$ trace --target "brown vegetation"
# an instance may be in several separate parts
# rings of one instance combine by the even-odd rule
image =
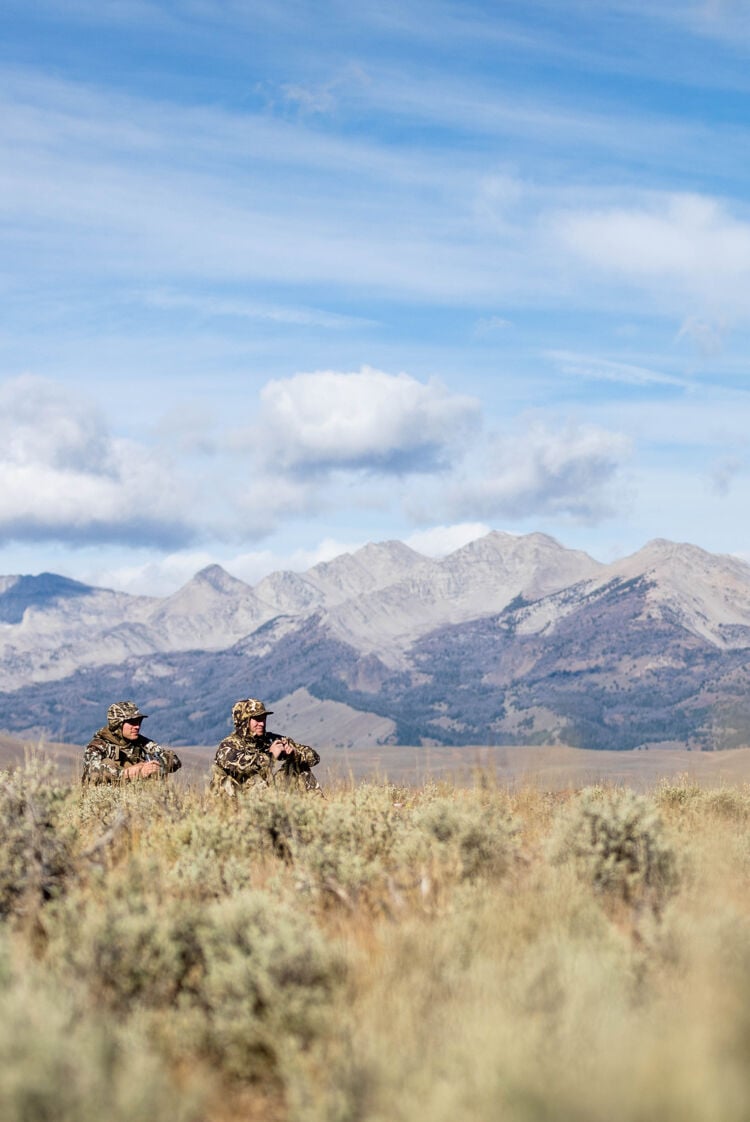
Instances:
[[[262,1118],[284,1122],[327,1122],[537,1120],[745,1119],[748,1093],[746,992],[750,986],[749,786],[703,787],[688,776],[661,781],[644,794],[606,783],[559,791],[501,785],[485,770],[469,784],[339,783],[322,799],[265,791],[234,803],[213,800],[196,787],[166,783],[87,789],[61,782],[47,765],[31,761],[0,776],[0,817],[5,841],[0,861],[0,1117],[16,1119],[218,1122]]]

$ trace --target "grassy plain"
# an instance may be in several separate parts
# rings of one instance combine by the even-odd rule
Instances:
[[[691,751],[677,745],[647,750],[618,751],[578,749],[566,746],[512,746],[418,747],[384,745],[365,748],[328,748],[318,746],[323,759],[317,771],[324,784],[353,782],[398,783],[416,786],[445,780],[458,786],[472,785],[477,772],[492,776],[497,783],[510,787],[535,786],[548,790],[561,790],[599,783],[623,784],[645,791],[661,780],[684,775],[704,787],[750,782],[750,746],[715,753]],[[0,733],[0,767],[19,766],[30,749],[41,754],[57,768],[61,778],[74,784],[80,776],[83,746],[28,741]],[[208,782],[215,746],[179,747],[184,769],[174,777],[179,784],[198,787]]]
[[[203,789],[201,750],[196,749],[179,781],[84,790],[79,786],[42,759],[0,772],[0,1114],[5,1122],[156,1122],[304,1122],[497,1122],[652,1122],[745,1122],[750,1096],[750,791],[745,753],[675,754],[687,766],[662,774],[672,750],[606,755],[638,758],[639,772],[602,774],[565,749],[538,755],[530,770],[512,770],[517,750],[501,749],[494,768],[479,756],[450,773],[409,773],[407,750],[398,750],[407,778],[330,773],[325,799],[269,790],[234,803],[214,801]]]

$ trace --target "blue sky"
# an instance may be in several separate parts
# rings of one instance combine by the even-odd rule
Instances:
[[[608,562],[660,536],[750,558],[750,205],[750,5],[744,0],[481,3],[192,0],[5,0],[0,66],[0,573],[53,571],[130,591],[167,594],[214,560],[252,583],[274,568],[302,568],[368,542],[396,538],[438,555],[492,529],[545,533]]]

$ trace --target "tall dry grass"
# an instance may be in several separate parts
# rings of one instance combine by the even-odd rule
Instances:
[[[429,784],[417,789],[371,784],[341,786],[323,799],[263,791],[232,804],[169,783],[83,790],[61,784],[34,761],[0,778],[0,1115],[7,1122],[174,1119],[178,1122],[221,1122],[259,1118],[281,1122],[412,1122],[580,1120],[745,1122],[750,1096],[750,789],[735,787],[705,791],[688,779],[662,783],[646,795],[604,786],[553,794],[527,788],[512,793],[479,774],[472,789]]]

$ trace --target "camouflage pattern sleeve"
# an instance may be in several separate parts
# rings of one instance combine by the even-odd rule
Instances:
[[[180,758],[173,750],[150,740],[144,747],[144,758],[154,760],[159,763],[163,774],[168,774],[173,773],[180,769],[182,765]]]
[[[285,751],[288,755],[293,756],[296,762],[299,766],[312,768],[320,762],[320,755],[310,746],[301,744],[288,737],[282,736],[272,736],[273,741],[282,741]]]
[[[322,795],[322,790],[318,781],[312,770],[320,761],[319,754],[310,746],[301,744],[287,737],[270,734],[270,740],[283,749],[277,760],[274,778],[276,782],[282,782],[292,789],[295,788]]]
[[[84,783],[98,784],[103,783],[115,783],[120,782],[122,775],[122,769],[116,757],[118,753],[116,746],[99,737],[94,737],[84,751],[84,766],[82,779]]]
[[[225,772],[241,781],[253,775],[261,776],[267,778],[269,774],[269,756],[262,746],[252,746],[234,736],[230,736],[221,742],[215,757],[215,764]]]

